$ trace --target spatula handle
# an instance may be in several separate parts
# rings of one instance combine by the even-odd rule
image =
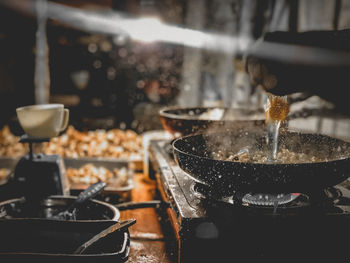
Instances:
[[[105,182],[99,182],[89,186],[89,187],[79,194],[76,200],[76,203],[81,203],[96,196],[105,188],[106,184]]]

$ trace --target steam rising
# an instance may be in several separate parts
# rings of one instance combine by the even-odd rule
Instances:
[[[291,132],[284,130],[280,132],[279,143],[279,150],[284,154],[291,154],[291,156],[286,156],[283,161],[283,163],[298,163],[325,162],[339,160],[347,158],[350,158],[350,144],[344,141],[321,135]],[[222,160],[222,156],[236,155],[239,152],[243,150],[248,150],[250,154],[253,154],[259,152],[265,153],[265,156],[269,156],[269,148],[266,142],[266,127],[249,127],[245,128],[241,128],[236,130],[228,129],[224,132],[208,132],[204,137],[205,150],[201,152],[197,152],[194,150],[193,154],[210,158]],[[293,152],[304,157],[298,160],[298,156],[292,156]],[[275,163],[281,162],[282,161],[277,159]],[[256,161],[259,163],[267,163],[262,161]],[[293,160],[293,162],[288,160],[288,159]]]

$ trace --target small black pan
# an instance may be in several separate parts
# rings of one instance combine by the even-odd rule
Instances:
[[[262,128],[259,132],[255,131],[249,132],[232,131],[191,135],[176,139],[173,143],[173,151],[177,164],[193,179],[198,182],[209,186],[220,191],[229,193],[233,191],[272,193],[286,193],[315,191],[338,184],[348,178],[350,174],[350,143],[323,135],[298,133],[285,131],[279,137],[279,146],[295,152],[302,152],[313,155],[323,161],[304,163],[300,162],[292,163],[269,163],[235,162],[220,160],[213,157],[213,152],[220,150],[224,152],[238,152],[241,148],[248,147],[252,149],[266,149],[266,130]]]

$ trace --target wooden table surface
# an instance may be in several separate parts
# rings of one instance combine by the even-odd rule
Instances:
[[[155,263],[159,262],[166,263],[176,263],[176,242],[173,236],[171,227],[166,216],[162,216],[156,208],[144,208],[140,209],[121,211],[121,220],[135,218],[137,223],[129,228],[131,237],[131,248],[128,261],[126,262],[136,262]],[[152,180],[140,173],[136,173],[134,176],[134,187],[131,193],[131,202],[138,202],[154,200],[161,200],[157,196],[156,180]]]

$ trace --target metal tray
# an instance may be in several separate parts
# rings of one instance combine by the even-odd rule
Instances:
[[[0,168],[13,168],[15,167],[17,163],[20,158],[12,157],[0,157]]]
[[[132,163],[128,161],[114,159],[106,158],[87,158],[89,157],[81,158],[67,158],[67,157],[62,160],[64,160],[65,168],[73,168],[78,169],[83,166],[87,164],[91,164],[98,167],[103,167],[110,170],[123,168],[124,166],[128,171],[128,176],[127,185],[122,187],[116,187],[108,183],[104,190],[105,193],[121,194],[129,191],[134,188],[133,179],[134,171]],[[91,184],[70,184],[70,190],[84,190]]]
[[[124,194],[131,191],[134,186],[133,181],[133,177],[135,169],[134,165],[131,161],[108,158],[89,158],[63,158],[64,164],[66,169],[70,167],[73,168],[78,169],[84,165],[89,163],[97,166],[101,166],[107,169],[111,170],[116,168],[118,169],[124,167],[128,169],[128,185],[121,187],[116,187],[112,185],[107,184],[106,188],[104,189],[104,193],[115,194]],[[13,171],[17,163],[20,158],[10,157],[0,157],[0,168],[7,168]],[[90,184],[70,184],[70,190],[76,191],[80,191],[86,189]],[[6,183],[6,181],[0,181],[0,185]]]
[[[11,174],[12,174],[17,163],[19,159],[20,158],[6,157],[0,157],[0,169],[2,168],[6,168],[10,170],[9,175],[7,179],[8,179]],[[7,182],[6,178],[5,180],[0,180],[0,185],[2,185],[6,183]]]

